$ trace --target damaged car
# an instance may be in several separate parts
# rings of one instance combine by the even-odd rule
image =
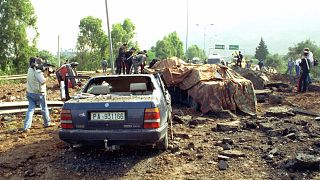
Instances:
[[[59,132],[60,139],[74,146],[90,145],[99,146],[103,146],[109,150],[115,150],[125,145],[152,146],[165,151],[168,147],[168,141],[172,124],[171,119],[172,108],[171,105],[171,98],[159,74],[133,74],[131,75],[111,75],[94,77],[89,79],[80,92],[65,102],[62,109],[60,118],[61,128]]]

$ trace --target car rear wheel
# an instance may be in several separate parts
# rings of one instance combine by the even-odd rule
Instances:
[[[167,131],[164,137],[161,141],[157,143],[156,147],[159,151],[160,150],[164,151],[168,149],[169,142],[168,141],[168,131]]]

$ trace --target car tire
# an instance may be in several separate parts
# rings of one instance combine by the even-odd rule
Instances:
[[[156,148],[159,150],[166,151],[167,150],[169,145],[168,138],[168,129],[164,137],[164,138],[161,139],[161,141],[157,143]]]

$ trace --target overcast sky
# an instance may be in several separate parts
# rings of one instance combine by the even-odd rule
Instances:
[[[206,48],[217,42],[221,44],[242,44],[238,41],[230,42],[225,42],[224,38],[224,33],[244,24],[246,24],[250,30],[250,23],[263,22],[266,24],[281,20],[286,27],[286,23],[294,23],[298,26],[303,26],[304,20],[308,19],[308,23],[320,23],[320,1],[314,0],[309,1],[293,0],[289,1],[285,0],[189,0],[189,28],[188,45],[196,44],[203,48],[204,36],[204,26],[206,26]],[[185,43],[186,39],[187,23],[187,0],[108,0],[110,26],[114,23],[122,23],[125,18],[129,18],[136,26],[136,38],[142,49],[148,49],[161,39],[166,35],[174,31],[178,33],[181,40]],[[53,53],[57,52],[57,38],[60,34],[60,45],[62,49],[74,48],[79,30],[78,26],[81,19],[87,16],[93,16],[102,19],[105,32],[107,32],[105,0],[31,0],[34,6],[38,19],[38,28],[40,35],[38,43],[38,48],[48,50]],[[257,38],[265,35],[263,34],[258,34]],[[241,36],[241,33],[233,37]],[[306,35],[307,38],[313,38]]]

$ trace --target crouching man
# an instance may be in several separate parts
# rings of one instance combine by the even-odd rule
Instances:
[[[147,59],[147,51],[145,50],[143,51],[138,53],[138,55],[137,55],[132,59],[132,63],[134,71],[134,74],[138,74],[139,73],[138,71],[140,66],[141,72],[142,74],[143,72],[143,68],[144,70],[145,63]]]

